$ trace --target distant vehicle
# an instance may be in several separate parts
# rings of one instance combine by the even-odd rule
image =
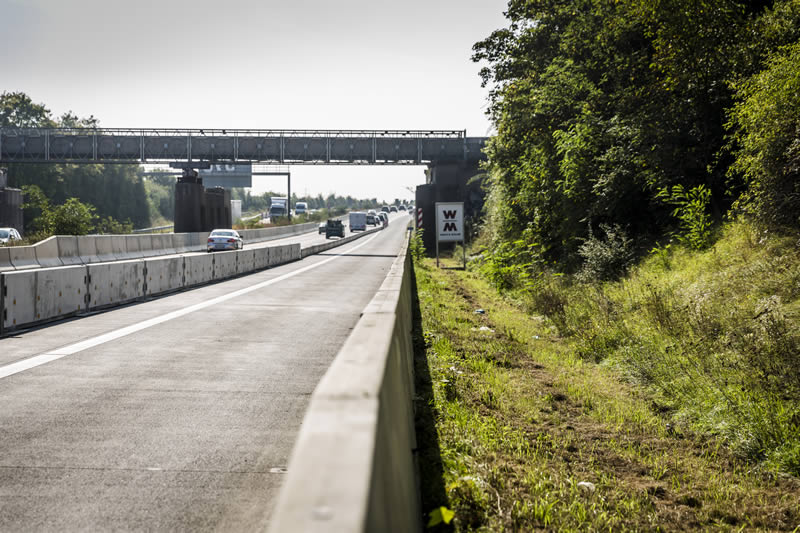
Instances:
[[[402,205],[398,206],[398,210],[401,211],[406,211],[406,206],[401,204]]]
[[[378,218],[376,214],[369,214],[369,212],[366,216],[366,224],[369,225],[374,226],[378,224],[379,223]]]
[[[8,227],[0,228],[0,244],[7,244],[12,241],[17,240],[21,240],[21,236],[18,231],[14,228]]]
[[[351,212],[349,215],[349,223],[351,232],[358,231],[365,231],[367,223],[367,217],[366,213],[362,212]]]
[[[297,202],[295,205],[295,215],[303,215],[307,213],[308,212],[307,203],[305,202]]]
[[[388,205],[385,205],[381,207],[381,211],[386,213],[390,212],[390,209]]]
[[[270,219],[278,218],[287,216],[288,212],[287,210],[288,202],[288,198],[284,197],[271,197],[271,205],[268,214]]]
[[[386,212],[382,212],[378,215],[381,220],[384,228],[388,226],[389,224],[389,218],[387,213]]]
[[[336,236],[343,238],[345,235],[344,229],[344,225],[341,220],[335,219],[329,219],[326,223],[326,230],[325,228],[326,239]]]
[[[372,209],[371,209],[366,213],[369,215],[377,215],[377,214],[376,210]]]
[[[398,211],[397,207],[395,206],[390,206],[390,212],[392,212],[397,213]]]
[[[326,231],[326,226],[327,226],[326,222],[321,222],[323,223],[320,223],[318,228],[319,234],[324,234]]]
[[[207,242],[207,252],[210,252],[220,250],[234,250],[243,248],[243,240],[239,233],[235,230],[229,229],[214,229],[209,235]]]

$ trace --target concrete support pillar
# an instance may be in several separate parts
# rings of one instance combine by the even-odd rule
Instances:
[[[22,198],[22,193],[20,189],[10,188],[7,187],[7,175],[5,169],[0,169],[0,227],[13,227],[23,234],[24,230],[23,225]]]
[[[480,214],[485,196],[481,186],[480,180],[471,180],[482,172],[476,163],[447,163],[431,165],[426,172],[426,184],[417,186],[415,198],[415,209],[422,209],[423,226],[424,230],[423,239],[427,254],[431,256],[435,255],[435,202],[465,202],[465,223],[468,227]]]
[[[201,182],[182,181],[178,181],[175,186],[175,207],[174,212],[175,216],[174,229],[176,233],[203,231],[203,220],[202,220],[204,197],[204,189]]]

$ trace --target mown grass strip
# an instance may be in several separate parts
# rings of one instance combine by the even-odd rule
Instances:
[[[429,259],[415,263],[418,303],[418,319],[415,334],[419,455],[421,468],[423,508],[427,513],[443,507],[456,512],[449,525],[439,523],[430,530],[480,531],[579,530],[793,530],[800,525],[800,482],[764,473],[729,453],[719,442],[684,431],[675,432],[646,392],[627,383],[613,365],[593,363],[579,356],[578,347],[562,337],[548,321],[530,314],[501,296],[474,272],[436,268]]]

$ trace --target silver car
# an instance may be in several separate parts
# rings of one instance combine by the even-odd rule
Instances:
[[[235,230],[229,229],[214,229],[209,235],[207,242],[207,252],[210,252],[220,250],[235,250],[243,248],[243,240],[239,233]]]
[[[8,227],[0,228],[0,244],[6,244],[12,241],[17,240],[21,240],[21,237],[18,231],[14,228]]]

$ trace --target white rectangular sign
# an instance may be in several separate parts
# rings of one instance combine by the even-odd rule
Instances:
[[[455,202],[443,203],[437,202],[435,205],[436,216],[437,238],[438,242],[464,242],[464,202]]]

